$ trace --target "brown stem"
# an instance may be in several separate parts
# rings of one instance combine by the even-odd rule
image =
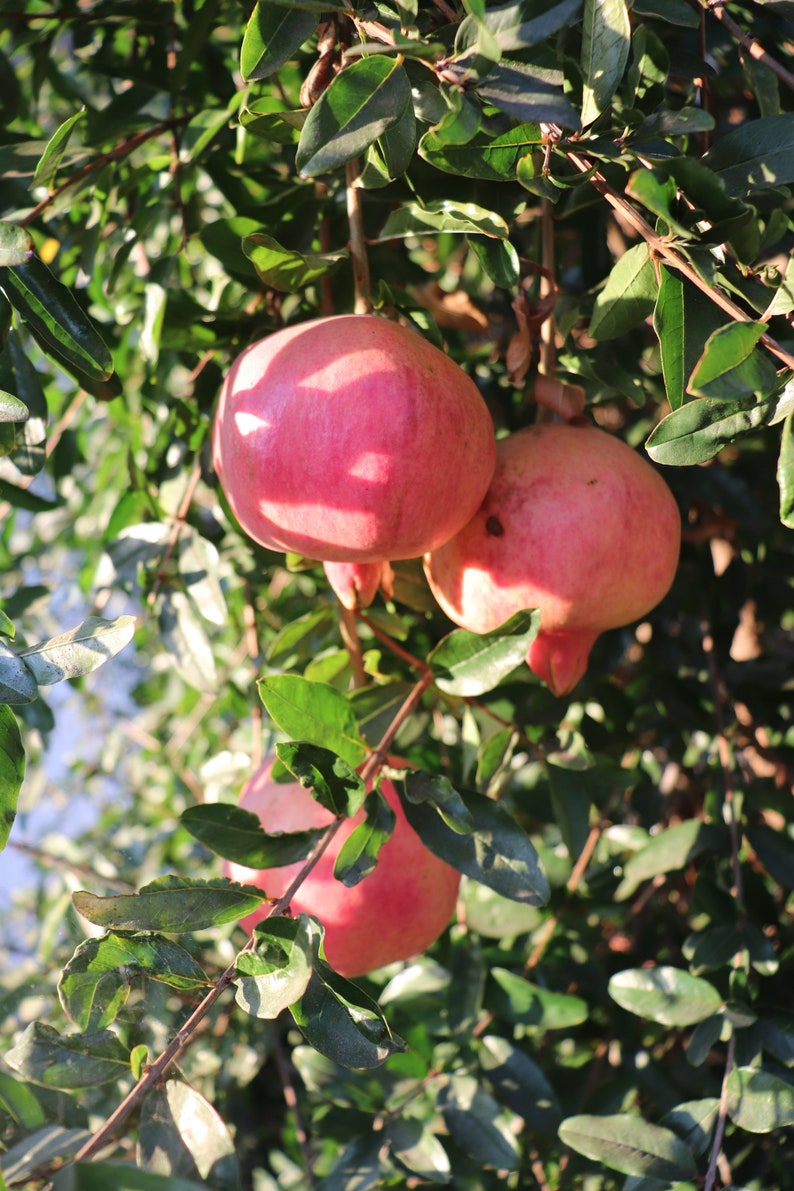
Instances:
[[[346,163],[346,190],[347,212],[350,231],[350,248],[355,290],[354,312],[358,314],[367,314],[372,312],[371,284],[365,234],[364,235],[362,189],[354,184],[359,175],[359,165],[355,159]]]
[[[355,611],[345,606],[340,604],[340,633],[349,657],[353,673],[352,684],[354,689],[359,689],[367,684],[367,678],[364,666],[360,640],[358,636]]]
[[[713,1191],[715,1184],[722,1144],[728,1116],[727,1106],[728,1098],[728,1080],[734,1066],[735,1058],[735,1035],[731,1034],[728,1044],[725,1071],[724,1070],[717,1120],[712,1144],[709,1164],[704,1184],[704,1191]]]
[[[541,206],[542,269],[539,280],[539,289],[541,300],[550,298],[555,290],[556,263],[555,258],[554,227],[552,205],[548,198],[542,198]],[[552,311],[541,325],[540,332],[540,355],[539,370],[547,376],[553,377],[556,369],[556,353],[554,320]]]
[[[751,56],[771,70],[787,87],[794,90],[794,75],[771,56],[755,38],[744,32],[736,22],[730,17],[725,8],[724,0],[703,0],[703,8],[720,22],[743,48]]]
[[[646,241],[653,255],[663,260],[665,264],[681,273],[706,296],[737,322],[751,322],[756,321],[738,306],[719,289],[703,280],[695,268],[662,237],[658,234],[624,197],[614,190],[602,173],[596,169],[591,161],[579,154],[566,150],[567,157],[581,173],[593,172],[589,179],[591,183],[615,209],[619,210]],[[759,336],[759,342],[789,368],[794,368],[794,355],[766,333]]]

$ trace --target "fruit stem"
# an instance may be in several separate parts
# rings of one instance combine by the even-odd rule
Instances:
[[[343,642],[349,656],[352,672],[352,683],[353,689],[359,689],[366,685],[367,678],[364,666],[360,639],[358,635],[356,615],[355,611],[345,606],[340,604],[340,631]]]
[[[541,302],[554,291],[555,264],[554,231],[551,201],[547,198],[541,198],[541,245],[542,269],[540,273],[539,287]],[[540,356],[538,368],[540,374],[550,378],[554,376],[556,368],[555,330],[552,311],[540,326]],[[540,423],[554,421],[558,418],[553,410],[542,403],[537,402],[535,422]]]
[[[355,291],[354,312],[358,314],[368,314],[372,312],[371,283],[363,221],[362,189],[354,184],[359,175],[359,161],[355,159],[346,163],[346,192],[347,212],[350,231],[350,249]]]

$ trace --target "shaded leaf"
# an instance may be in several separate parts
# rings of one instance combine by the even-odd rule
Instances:
[[[567,1030],[586,1021],[589,1015],[588,1004],[582,998],[545,989],[499,966],[491,968],[491,975],[499,990],[496,999],[500,1014],[511,1020],[540,1031],[557,1030]]]
[[[498,1099],[525,1120],[530,1128],[552,1133],[556,1130],[562,1115],[557,1096],[542,1069],[530,1056],[504,1038],[497,1035],[484,1035],[481,1040],[480,1063]]]
[[[518,1168],[520,1152],[517,1138],[511,1130],[509,1118],[496,1100],[469,1075],[453,1075],[438,1095],[438,1105],[451,1136],[462,1149],[479,1163],[500,1170],[514,1170]]]
[[[768,329],[767,324],[760,322],[737,322],[716,330],[709,338],[689,380],[688,390],[696,396],[723,398],[740,398],[755,393],[767,394],[778,384],[775,367],[768,355],[760,350],[754,350],[762,334]]]
[[[250,886],[242,886],[225,879],[201,881],[170,877],[162,877],[146,885],[137,894],[100,897],[85,891],[75,891],[72,899],[77,911],[91,922],[116,930],[183,932],[193,931],[236,920],[257,908],[265,898],[262,892]]]
[[[259,680],[260,696],[270,717],[292,739],[318,745],[334,753],[353,766],[360,764],[369,750],[359,734],[351,706],[345,695],[329,684],[310,681],[295,675],[277,675]]]
[[[163,642],[183,679],[198,690],[210,692],[217,690],[217,674],[212,644],[195,603],[188,593],[177,588],[167,588],[162,596],[159,614],[159,621]]]
[[[408,772],[404,777],[406,799],[415,804],[429,803],[437,812],[448,827],[458,834],[465,834],[473,830],[474,820],[463,798],[447,779],[441,775],[428,775],[421,772]]]
[[[443,639],[428,655],[427,660],[434,672],[436,684],[447,693],[463,697],[480,695],[492,689],[518,666],[524,662],[529,646],[536,636],[540,625],[540,617],[537,610],[517,612],[504,624],[487,633],[478,634],[464,630],[455,630]]]
[[[46,1114],[39,1100],[29,1085],[18,1080],[5,1071],[0,1071],[0,1108],[17,1124],[27,1131],[32,1131],[42,1126],[46,1120]]]
[[[204,803],[188,808],[181,814],[180,821],[187,831],[212,851],[223,858],[252,869],[265,869],[290,864],[305,859],[324,833],[325,829],[278,833],[265,832],[257,815],[236,805],[227,803]]]
[[[756,190],[783,185],[794,181],[794,113],[785,113],[747,121],[723,134],[704,156],[703,163],[720,176],[730,194],[749,194]]]
[[[8,648],[4,643],[0,642],[0,703],[15,705],[30,703],[38,697],[38,685],[31,671],[20,656]]]
[[[590,334],[600,342],[623,334],[647,318],[654,311],[658,290],[657,278],[647,247],[644,243],[629,248],[619,259],[611,271],[604,287],[596,297],[590,322]]]
[[[449,1157],[439,1139],[426,1124],[419,1120],[407,1117],[399,1117],[390,1121],[385,1130],[386,1140],[392,1154],[406,1168],[421,1179],[429,1182],[444,1184],[450,1181],[452,1173]]]
[[[107,1160],[78,1163],[70,1170],[70,1181],[68,1191],[118,1191],[206,1191],[207,1186],[206,1182],[198,1182],[177,1177],[166,1176],[141,1169],[133,1164],[120,1161]]]
[[[40,1170],[47,1170],[50,1165],[67,1160],[81,1148],[91,1135],[89,1130],[81,1128],[68,1128],[58,1125],[47,1125],[34,1131],[11,1147],[0,1158],[0,1172],[9,1186],[30,1184],[31,1177]]]
[[[358,773],[344,760],[329,749],[306,741],[292,741],[277,744],[276,751],[279,759],[287,770],[297,779],[304,788],[310,789],[316,801],[337,817],[352,817],[359,811],[366,797],[366,788]]]
[[[709,1017],[721,1008],[724,1000],[712,984],[683,970],[670,966],[625,970],[612,976],[608,985],[610,995],[621,1007],[637,1015],[664,1025],[679,1027],[695,1024]]]
[[[471,818],[471,831],[462,834],[451,828],[428,802],[412,802],[409,791],[417,776],[408,774],[405,780],[406,794],[402,801],[409,822],[430,850],[466,875],[488,886],[504,896],[531,905],[543,904],[549,897],[549,887],[536,850],[529,836],[504,809],[490,799],[470,791],[458,792]]]
[[[36,167],[33,180],[35,184],[50,187],[54,179],[74,129],[85,117],[87,108],[83,107],[64,121],[50,138]]]
[[[622,78],[628,57],[631,34],[628,12],[624,0],[584,0],[584,18],[582,35],[581,66],[583,85],[583,98],[581,120],[584,127],[592,123],[608,106]]]
[[[32,1022],[25,1030],[14,1046],[4,1057],[8,1065],[35,1084],[50,1088],[64,1090],[76,1090],[115,1080],[128,1073],[129,1067],[129,1053],[116,1035],[108,1031],[79,1034],[60,1035],[54,1028],[41,1022]]]
[[[794,528],[794,414],[789,414],[783,425],[776,471],[776,476],[779,489],[780,501],[780,521],[789,528]]]
[[[721,828],[692,819],[669,828],[655,836],[626,862],[623,869],[623,878],[614,894],[617,901],[629,898],[642,882],[664,873],[681,869],[702,854],[713,850],[719,854],[726,838],[725,833]]]
[[[245,30],[241,50],[240,67],[243,78],[247,81],[263,79],[276,72],[313,33],[318,23],[317,15],[297,7],[290,9],[273,5],[261,0],[255,6]]]
[[[741,1128],[756,1134],[763,1134],[794,1125],[794,1085],[768,1072],[752,1067],[739,1067],[732,1070],[727,1077],[728,1113],[732,1120]]]
[[[26,759],[21,737],[16,719],[8,706],[0,704],[0,851],[5,847],[16,816],[18,798],[25,772]]]
[[[436,168],[461,177],[477,178],[494,181],[514,181],[519,162],[531,151],[542,145],[543,136],[539,123],[521,124],[495,138],[479,135],[473,137],[463,144],[456,143],[448,144],[431,130],[422,137],[418,146],[419,155]]]
[[[719,324],[720,314],[716,307],[677,272],[660,265],[660,286],[653,315],[654,327],[659,341],[663,374],[668,401],[673,411],[686,402],[689,378],[702,353],[703,345]]]
[[[514,119],[523,122],[540,121],[557,124],[570,129],[579,129],[579,114],[563,93],[562,87],[563,79],[560,72],[547,70],[515,61],[503,61],[492,68],[481,82],[476,85],[476,91],[479,96]]]
[[[794,397],[794,387],[790,382],[783,391],[764,401],[756,401],[751,397],[738,400],[724,400],[713,398],[702,398],[688,403],[664,417],[656,426],[646,441],[646,451],[655,462],[666,465],[687,466],[705,462],[715,456],[726,446],[763,425],[772,425],[789,415]]]
[[[405,1049],[404,1042],[392,1034],[377,1004],[353,983],[342,978],[323,962],[317,961],[305,993],[298,1003],[290,1006],[290,1012],[309,1043],[321,1054],[344,1067],[363,1068],[378,1066],[391,1054]]]
[[[89,617],[74,629],[22,650],[19,655],[40,685],[48,685],[64,680],[82,676],[91,672],[117,653],[132,640],[135,628],[135,618],[130,615],[123,615],[112,621],[93,616]]]
[[[241,1185],[234,1143],[228,1128],[216,1110],[196,1089],[178,1079],[168,1079],[165,1084],[150,1091],[143,1102],[138,1130],[137,1161],[150,1173],[168,1176],[169,1187],[174,1178],[209,1180],[214,1191],[237,1191]]]
[[[683,1142],[670,1130],[622,1113],[602,1116],[582,1115],[570,1117],[563,1121],[559,1129],[560,1140],[575,1151],[622,1173],[672,1181],[685,1179],[696,1174],[696,1165],[692,1154]]]

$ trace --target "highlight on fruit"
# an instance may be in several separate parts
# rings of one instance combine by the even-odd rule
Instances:
[[[642,618],[663,599],[672,583],[678,564],[681,534],[680,513],[671,491],[654,467],[623,441],[588,423],[539,423],[500,439],[497,445],[497,463],[490,488],[473,518],[451,540],[425,555],[424,566],[429,585],[441,607],[458,626],[480,633],[494,629],[522,608],[539,608],[541,627],[526,656],[530,668],[557,696],[569,693],[586,671],[590,652],[598,634]]]
[[[495,461],[494,430],[488,409],[474,381],[451,359],[416,332],[378,315],[344,314],[286,327],[250,345],[234,361],[223,384],[213,429],[213,462],[222,488],[241,527],[253,539],[269,549],[298,553],[327,564],[327,577],[345,607],[367,606],[381,585],[389,592],[391,561],[418,557],[448,541],[474,514],[490,484]]]
[[[325,952],[329,963],[341,976],[358,977],[395,961],[408,959],[426,950],[448,927],[457,899],[461,873],[431,853],[407,821],[394,785],[385,778],[379,788],[397,816],[393,833],[380,850],[376,867],[359,883],[349,888],[333,876],[334,863],[345,841],[364,817],[363,810],[343,824],[291,899],[292,914],[304,912],[317,917],[325,927]],[[330,826],[334,818],[299,782],[277,782],[272,776],[273,756],[268,757],[241,792],[240,806],[258,815],[263,829],[269,834]],[[238,882],[255,885],[273,899],[281,898],[305,864],[301,861],[280,867],[257,870],[226,861],[223,874]],[[239,923],[249,932],[271,912],[266,902]]]

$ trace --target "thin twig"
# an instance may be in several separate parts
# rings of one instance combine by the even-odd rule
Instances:
[[[196,462],[188,480],[185,492],[175,515],[171,531],[158,572],[148,595],[148,602],[151,607],[154,603],[162,585],[165,569],[174,551],[180,535],[184,527],[201,475],[200,463]]]
[[[726,11],[724,0],[703,0],[703,8],[721,23],[749,55],[764,65],[778,77],[788,87],[794,91],[794,75],[769,54],[757,40],[749,34],[745,33]]]
[[[285,1103],[292,1116],[294,1123],[295,1137],[303,1157],[305,1173],[311,1187],[317,1186],[317,1178],[313,1171],[311,1150],[309,1144],[309,1136],[292,1079],[288,1061],[285,1055],[279,1034],[274,1033],[271,1048],[279,1073]]]
[[[371,284],[363,220],[362,189],[354,184],[359,174],[359,167],[356,159],[346,163],[346,193],[347,211],[350,233],[350,249],[355,291],[354,311],[358,314],[367,314],[372,312]]]
[[[709,1164],[704,1185],[704,1191],[713,1191],[717,1175],[717,1171],[728,1114],[727,1106],[728,1098],[728,1081],[735,1064],[735,1034],[731,1034],[728,1044],[725,1069],[723,1076],[717,1120],[712,1144]]]
[[[356,614],[354,610],[340,604],[340,633],[351,663],[352,673],[352,685],[354,689],[360,689],[368,683],[364,665],[361,644],[357,631]]]

